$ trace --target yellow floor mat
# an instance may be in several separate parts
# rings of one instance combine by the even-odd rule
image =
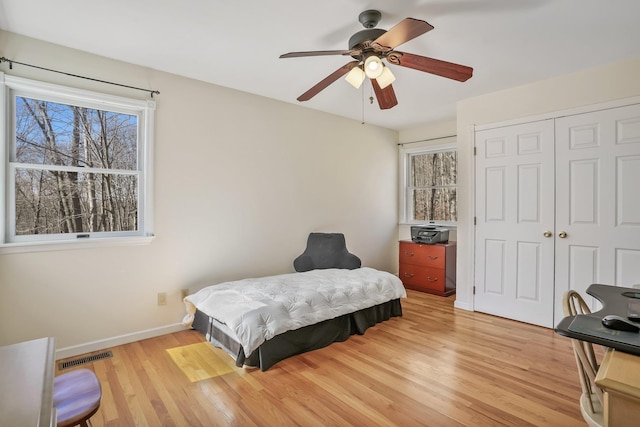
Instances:
[[[172,359],[183,372],[191,382],[199,381],[227,374],[233,372],[236,368],[232,359],[223,350],[215,348],[208,342],[203,342],[199,343],[173,348],[166,350]]]

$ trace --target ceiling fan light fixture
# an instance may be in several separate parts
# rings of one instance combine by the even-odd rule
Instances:
[[[366,76],[363,70],[359,66],[355,66],[346,74],[345,80],[357,89],[359,89]]]
[[[379,77],[376,78],[376,80],[381,89],[385,88],[394,82],[396,79],[395,77],[389,68],[385,66],[382,72]]]
[[[382,62],[378,56],[374,55],[370,55],[370,56],[366,58],[364,66],[364,71],[367,76],[371,79],[375,79],[379,77],[383,72],[384,66]]]

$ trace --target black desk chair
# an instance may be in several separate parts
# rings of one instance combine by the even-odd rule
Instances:
[[[571,338],[571,341],[577,365],[582,390],[582,394],[580,400],[581,413],[588,425],[594,427],[600,427],[604,426],[603,396],[603,390],[596,386],[595,380],[599,367],[593,346],[590,342],[583,341]],[[591,313],[590,309],[578,292],[571,290],[566,292],[563,298],[563,308],[565,316],[573,316],[587,314]]]

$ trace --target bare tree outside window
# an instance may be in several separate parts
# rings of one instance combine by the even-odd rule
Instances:
[[[409,168],[408,196],[412,205],[411,219],[417,221],[442,221],[455,222],[457,218],[456,187],[457,171],[457,160],[456,151],[441,151],[413,154],[409,156]]]
[[[30,235],[125,231],[138,231],[139,176],[138,165],[138,118],[134,115],[76,106],[17,96],[15,100],[15,143],[13,156],[15,187],[15,235]]]

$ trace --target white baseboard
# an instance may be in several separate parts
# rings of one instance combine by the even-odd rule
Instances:
[[[473,311],[469,303],[464,302],[460,302],[457,300],[455,301],[454,302],[454,308],[457,308],[462,309],[468,311]]]
[[[58,349],[57,348],[55,356],[56,360],[63,359],[104,349],[137,341],[180,331],[187,329],[184,325],[180,323],[174,324],[113,337]]]

